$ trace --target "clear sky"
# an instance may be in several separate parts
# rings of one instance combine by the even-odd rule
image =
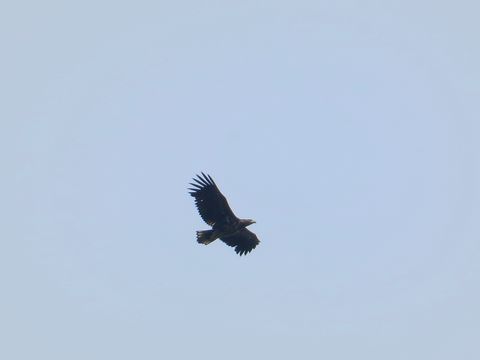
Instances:
[[[480,359],[480,308],[480,86],[479,3],[474,1],[135,1],[26,1],[3,3],[0,15],[1,58],[0,159],[2,176],[0,216],[0,358],[9,360],[202,359],[314,359],[420,360]],[[220,241],[205,247],[195,242],[195,231],[205,228],[186,189],[193,176],[201,171],[211,174],[239,217],[254,218],[258,223],[250,227],[262,242],[250,255],[240,257]]]

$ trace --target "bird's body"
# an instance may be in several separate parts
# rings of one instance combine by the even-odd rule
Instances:
[[[256,222],[249,219],[238,219],[230,208],[226,199],[220,191],[211,177],[202,173],[202,176],[192,179],[196,182],[192,184],[190,195],[194,197],[197,208],[201,217],[213,229],[207,230],[197,231],[197,242],[207,245],[219,238],[228,245],[234,247],[236,252],[240,255],[247,254],[257,246],[259,242],[257,236],[246,228],[248,226]]]

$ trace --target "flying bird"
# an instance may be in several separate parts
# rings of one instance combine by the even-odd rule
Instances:
[[[248,226],[256,222],[250,219],[240,219],[235,216],[228,203],[225,197],[220,191],[210,175],[205,175],[203,172],[193,179],[192,188],[189,188],[191,196],[195,198],[195,204],[201,217],[213,229],[198,231],[196,232],[197,242],[203,244],[207,245],[217,239],[221,240],[228,245],[235,248],[235,252],[241,256],[252,251],[260,242],[255,234],[247,229]]]

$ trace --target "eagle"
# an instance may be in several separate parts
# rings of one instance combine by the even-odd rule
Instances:
[[[213,229],[197,231],[196,235],[198,243],[207,245],[217,239],[221,240],[229,246],[234,247],[235,252],[241,256],[252,251],[260,242],[255,234],[247,229],[248,226],[256,222],[250,219],[241,219],[237,218],[231,209],[225,197],[220,191],[211,176],[202,172],[189,184],[193,187],[188,189],[190,194],[195,200],[195,204],[201,217]]]

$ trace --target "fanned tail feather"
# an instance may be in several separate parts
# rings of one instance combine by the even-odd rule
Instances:
[[[216,239],[213,235],[214,231],[212,230],[205,230],[201,231],[198,231],[196,232],[197,236],[197,242],[202,244],[207,245],[212,242]]]

